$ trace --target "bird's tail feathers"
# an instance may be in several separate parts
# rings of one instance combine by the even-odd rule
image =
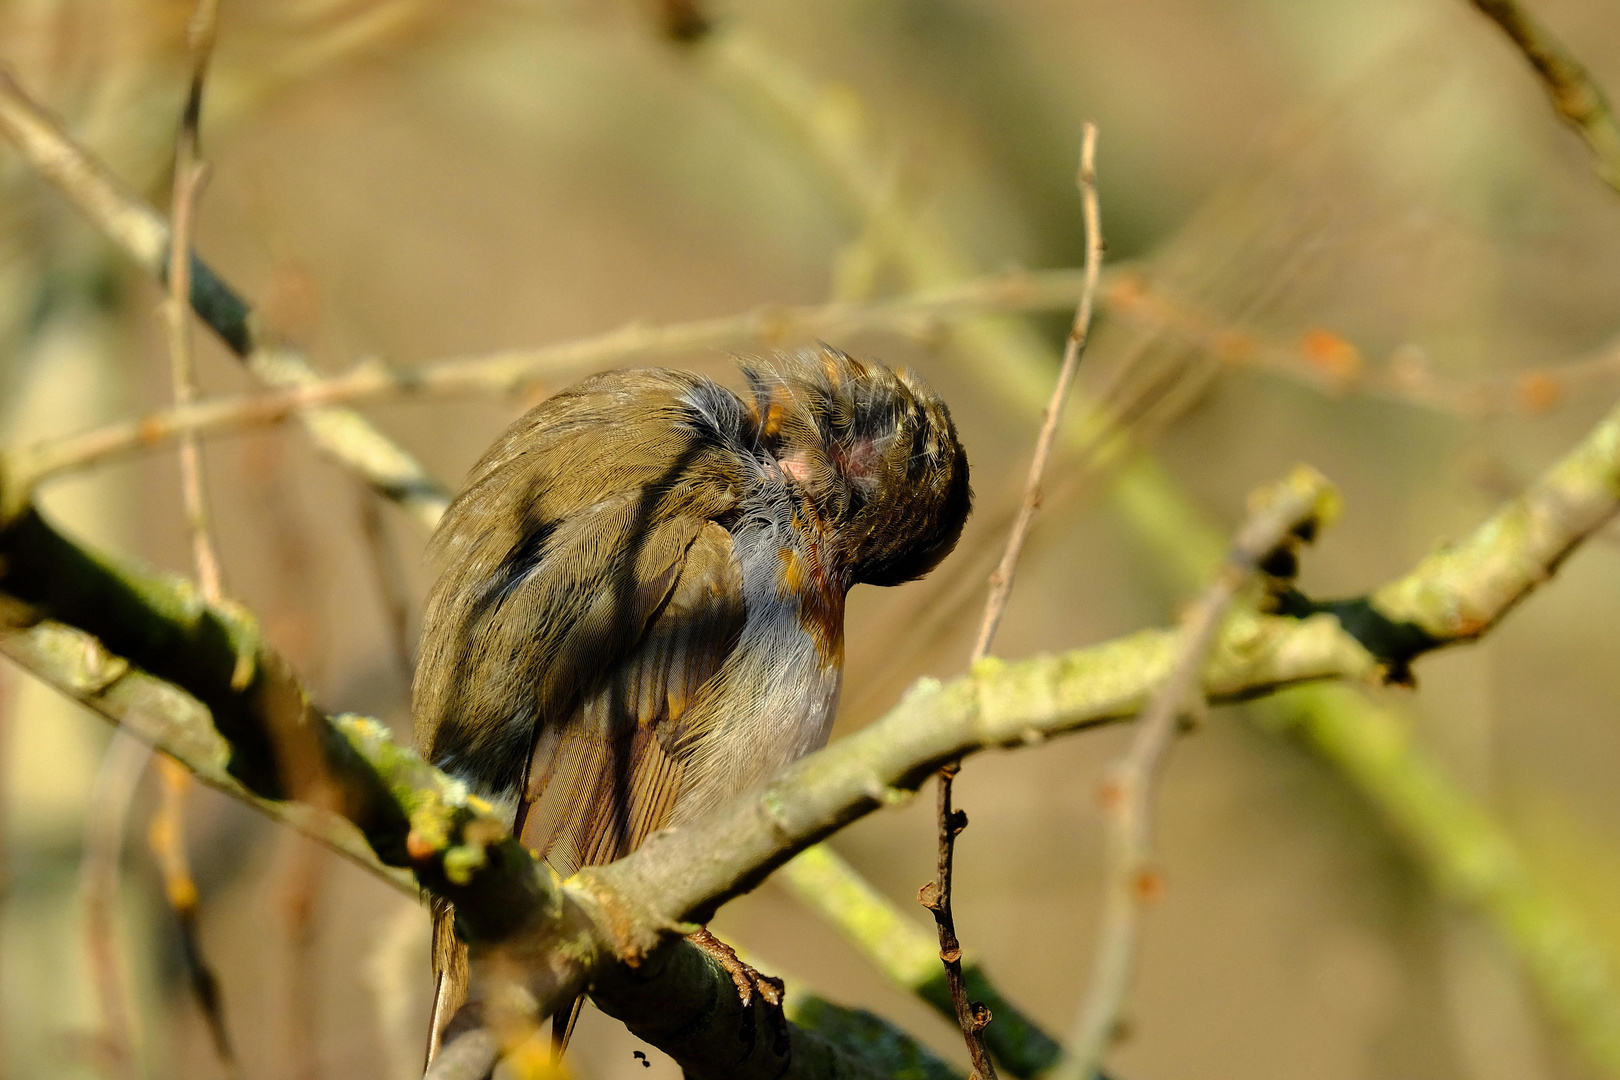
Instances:
[[[454,934],[454,908],[446,901],[435,899],[431,903],[433,944],[432,955],[435,990],[430,1031],[425,1062],[430,1064],[441,1048],[445,1031],[451,1020],[466,1000],[469,974],[467,945]]]

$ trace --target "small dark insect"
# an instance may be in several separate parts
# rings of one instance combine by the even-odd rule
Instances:
[[[650,1061],[645,1053],[639,1050],[633,1051],[633,1057],[641,1063],[644,1068],[650,1068]]]

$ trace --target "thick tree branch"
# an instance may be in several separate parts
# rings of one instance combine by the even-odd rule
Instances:
[[[205,782],[304,832],[413,895],[419,887],[463,900],[458,908],[474,941],[502,942],[538,918],[543,928],[518,939],[531,948],[538,935],[573,959],[559,971],[560,985],[578,988],[605,935],[557,890],[555,882],[465,790],[393,743],[380,723],[355,716],[319,717],[242,612],[208,607],[185,580],[108,565],[62,539],[29,510],[0,530],[0,650],[51,684],[186,764]],[[781,1015],[740,1005],[731,976],[682,938],[664,943],[634,965],[600,974],[593,992],[597,1004],[673,1056],[697,1076],[891,1078],[902,1064],[936,1080],[947,1080],[950,1072],[919,1045],[877,1018],[814,1002],[788,1012],[804,1022],[784,1027]],[[303,763],[294,776],[284,776],[276,759]],[[98,637],[60,620],[65,617],[93,627]],[[129,655],[112,654],[102,641],[118,642]],[[131,661],[172,676],[162,680]],[[754,1048],[738,1061],[738,1046]],[[273,797],[294,794],[306,803]]]

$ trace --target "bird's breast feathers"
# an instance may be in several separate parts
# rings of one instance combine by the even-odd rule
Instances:
[[[775,770],[825,744],[837,709],[842,669],[844,588],[823,571],[815,552],[788,523],[761,517],[744,522],[733,535],[733,551],[741,577],[745,616],[738,640],[704,695],[717,706],[701,722],[701,737],[689,743],[685,784],[672,823],[688,820],[736,793],[756,785]]]

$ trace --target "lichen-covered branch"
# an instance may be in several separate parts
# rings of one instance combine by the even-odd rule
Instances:
[[[886,155],[867,146],[857,102],[844,87],[820,86],[734,21],[714,27],[699,19],[702,31],[680,39],[748,115],[768,118],[801,152],[798,161],[817,170],[865,229],[881,217],[897,265],[912,286],[958,281],[976,272],[963,250],[930,221],[905,219],[882,196],[880,160]],[[1465,808],[1502,849],[1513,849],[1505,835],[1414,743],[1389,743],[1379,711],[1353,693],[1310,687],[1288,692],[1290,731],[1332,731],[1333,739],[1305,738],[1372,804],[1385,813],[1395,835],[1427,871],[1439,873],[1428,838],[1446,838],[1449,858],[1464,858],[1469,843],[1453,828],[1456,808]],[[1145,453],[1129,453],[1128,441],[1101,437],[1096,403],[1077,402],[1076,416],[1064,426],[1067,445],[1084,452],[1088,467],[1115,467],[1110,503],[1144,548],[1149,561],[1178,592],[1198,588],[1220,557],[1222,537],[1157,461]],[[974,320],[957,328],[952,352],[990,398],[1031,417],[1042,407],[1055,355],[1030,326],[1014,318]],[[1588,983],[1606,995],[1607,1009],[1575,1007],[1563,989],[1568,981],[1554,966],[1535,961],[1547,942],[1533,940],[1532,923],[1507,917],[1507,906],[1467,896],[1526,959],[1545,1000],[1596,1057],[1620,1072],[1620,1055],[1606,1057],[1595,1049],[1620,1037],[1620,1023],[1610,1023],[1606,1033],[1592,1030],[1620,1003],[1620,988],[1607,972],[1601,947],[1589,936],[1570,932],[1568,916],[1559,917],[1557,934],[1571,968],[1603,972]],[[1384,777],[1351,769],[1353,759],[1382,756],[1396,746],[1388,772],[1423,776],[1449,798],[1431,802],[1404,800],[1381,783]],[[1369,604],[1348,602],[1335,612],[1396,655],[1409,647],[1385,620],[1366,617]],[[1515,884],[1550,912],[1559,909],[1525,874]],[[1258,713],[1273,716],[1279,707],[1268,701]]]
[[[170,225],[159,212],[129,190],[105,166],[77,144],[47,112],[29,98],[6,69],[0,65],[0,134],[11,141],[33,168],[154,279],[168,281]],[[410,455],[357,413],[337,406],[306,410],[298,414],[314,443],[326,455],[348,467],[430,529],[449,502],[449,493]],[[301,387],[319,380],[319,376],[296,348],[261,339],[253,310],[245,300],[193,253],[189,262],[191,307],[260,381],[281,388]],[[15,505],[0,507],[0,515],[15,511]]]
[[[887,717],[784,770],[761,792],[738,798],[691,827],[659,833],[628,859],[577,874],[563,890],[465,790],[393,743],[375,721],[323,718],[245,614],[203,604],[185,581],[116,567],[65,540],[26,505],[0,525],[0,649],[37,669],[55,660],[53,682],[111,717],[132,711],[131,696],[158,695],[163,719],[142,718],[152,730],[174,722],[188,694],[218,734],[170,731],[162,747],[261,800],[298,800],[331,810],[356,825],[381,864],[411,869],[420,885],[453,901],[474,948],[476,995],[467,1027],[497,1034],[495,1046],[514,1047],[512,1015],[529,1024],[587,984],[607,1003],[645,1001],[692,977],[692,960],[668,939],[693,927],[803,848],[879,806],[905,799],[940,763],[987,747],[1026,744],[1136,712],[1169,671],[1178,649],[1174,631],[1146,631],[1092,648],[1016,662],[986,661],[950,684],[922,681]],[[1389,665],[1327,611],[1296,617],[1238,608],[1226,618],[1202,674],[1202,690],[1211,700],[1233,700],[1305,680],[1379,677]],[[1528,504],[1598,490],[1611,491],[1609,513],[1620,500],[1620,409],[1538,482]],[[1566,521],[1563,540],[1538,531],[1532,552],[1564,553],[1603,515],[1597,510]],[[1549,574],[1521,559],[1503,558],[1525,578],[1522,588],[1497,587],[1493,595],[1514,598]],[[777,1033],[759,1031],[751,1063],[787,1053]],[[1522,546],[1526,536],[1487,525],[1476,541]],[[1433,587],[1440,598],[1470,582],[1440,574]],[[765,1025],[766,1010],[754,1009],[746,1022]]]
[[[318,839],[414,896],[419,888],[460,899],[457,909],[472,940],[486,946],[485,964],[510,962],[509,941],[564,958],[551,967],[551,1001],[576,993],[596,960],[611,967],[598,973],[592,992],[599,1006],[672,1055],[694,1076],[868,1080],[913,1074],[919,1080],[949,1080],[949,1072],[911,1038],[877,1018],[819,1002],[781,1014],[740,1004],[731,976],[682,938],[664,941],[621,968],[599,943],[609,938],[466,790],[394,743],[383,726],[361,716],[320,717],[241,611],[207,605],[184,579],[113,566],[66,541],[29,509],[0,526],[0,651],[55,687],[184,763],[205,782]],[[754,1047],[739,1060],[737,1047]]]

